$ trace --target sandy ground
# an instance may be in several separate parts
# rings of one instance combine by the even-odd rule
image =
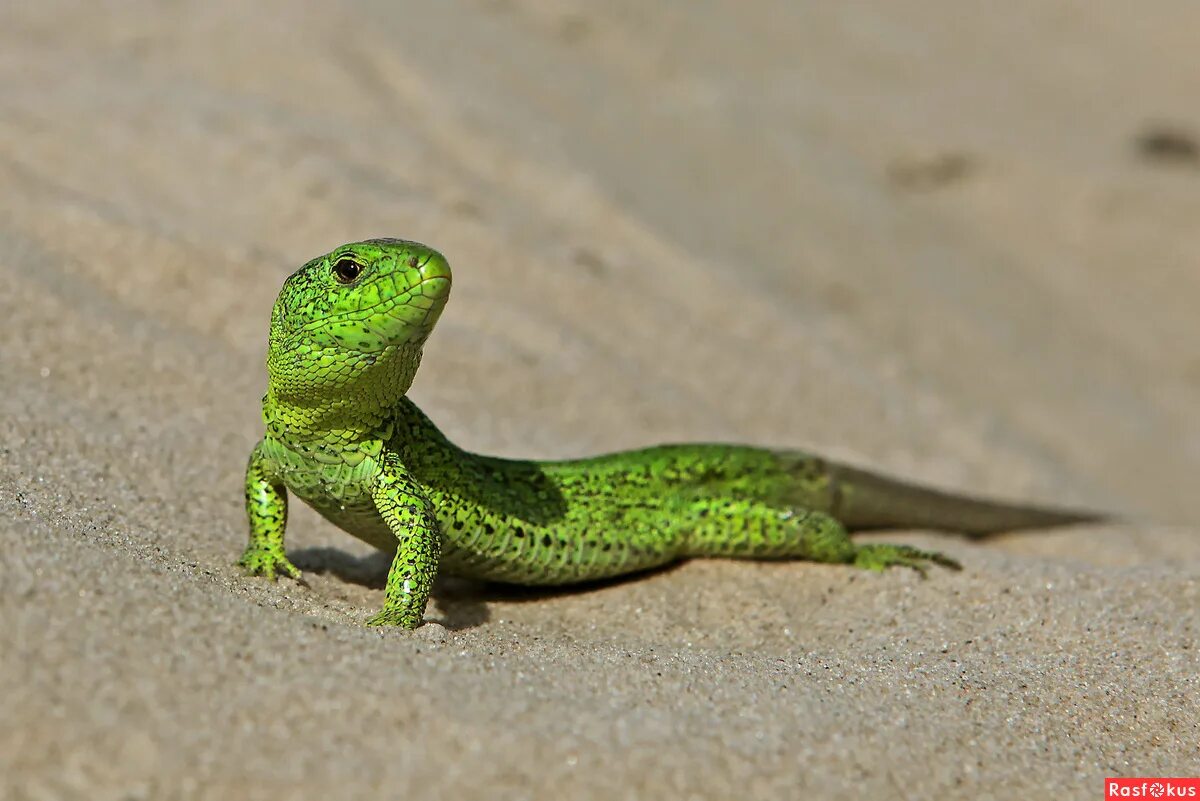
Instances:
[[[3,799],[587,798],[1101,797],[1102,776],[1200,774],[1200,494],[1194,490],[1200,463],[1200,160],[1184,135],[1200,131],[1195,41],[1200,9],[1194,2],[970,4],[949,0],[859,3],[452,0],[429,2],[10,3],[0,34],[0,787]],[[703,562],[587,592],[533,595],[447,582],[417,635],[360,626],[381,601],[386,562],[304,510],[294,511],[289,543],[311,586],[243,579],[232,566],[245,537],[240,495],[244,458],[258,435],[268,311],[282,278],[305,260],[343,242],[380,234],[418,239],[442,248],[455,267],[456,288],[412,394],[455,440],[505,455],[566,456],[669,440],[734,440],[809,448],[952,488],[1119,511],[1130,523],[972,543],[923,531],[880,536],[946,549],[966,563],[962,573],[868,575],[830,565]]]

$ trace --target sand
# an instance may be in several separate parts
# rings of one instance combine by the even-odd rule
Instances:
[[[0,31],[0,797],[7,799],[624,798],[1101,797],[1104,775],[1200,775],[1200,494],[1194,490],[1200,463],[1200,166],[1189,136],[1200,133],[1195,45],[1200,9],[1194,2],[969,4],[948,0],[839,4],[509,0],[396,3],[12,3]],[[268,311],[282,278],[314,254],[369,235],[415,238],[444,250],[455,269],[455,294],[430,344],[412,396],[460,444],[505,455],[564,457],[664,441],[727,440],[806,448],[953,489],[1118,511],[1126,522],[975,542],[924,531],[875,536],[947,550],[966,565],[964,572],[866,574],[830,565],[702,562],[585,592],[530,593],[444,582],[419,633],[369,630],[360,624],[380,604],[387,561],[301,508],[294,509],[288,543],[309,584],[244,579],[232,565],[246,537],[240,494],[244,459],[257,438]]]

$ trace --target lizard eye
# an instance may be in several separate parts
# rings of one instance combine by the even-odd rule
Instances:
[[[354,282],[358,278],[362,271],[362,266],[350,259],[346,258],[342,258],[335,263],[332,269],[335,276],[338,281],[343,284],[349,284]]]

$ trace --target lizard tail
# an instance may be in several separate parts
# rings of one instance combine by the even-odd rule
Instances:
[[[794,463],[796,481],[785,499],[789,503],[825,511],[852,531],[888,528],[923,528],[956,532],[975,538],[1013,530],[1047,528],[1109,520],[1109,515],[1087,511],[1051,508],[1002,502],[951,493],[902,481],[848,466],[822,461],[816,467],[809,456]]]

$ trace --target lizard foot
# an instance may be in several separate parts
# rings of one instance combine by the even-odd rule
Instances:
[[[410,630],[418,628],[423,622],[423,615],[412,608],[400,607],[385,607],[381,612],[367,619],[366,626],[395,626]]]
[[[955,570],[961,570],[961,564],[955,560],[938,552],[921,550],[911,546],[881,543],[858,545],[853,562],[855,566],[881,573],[887,567],[898,566],[913,568],[924,578],[931,563]]]
[[[280,549],[250,545],[245,551],[238,562],[248,576],[263,576],[274,581],[280,573],[296,580],[301,580],[301,571],[292,564]]]

